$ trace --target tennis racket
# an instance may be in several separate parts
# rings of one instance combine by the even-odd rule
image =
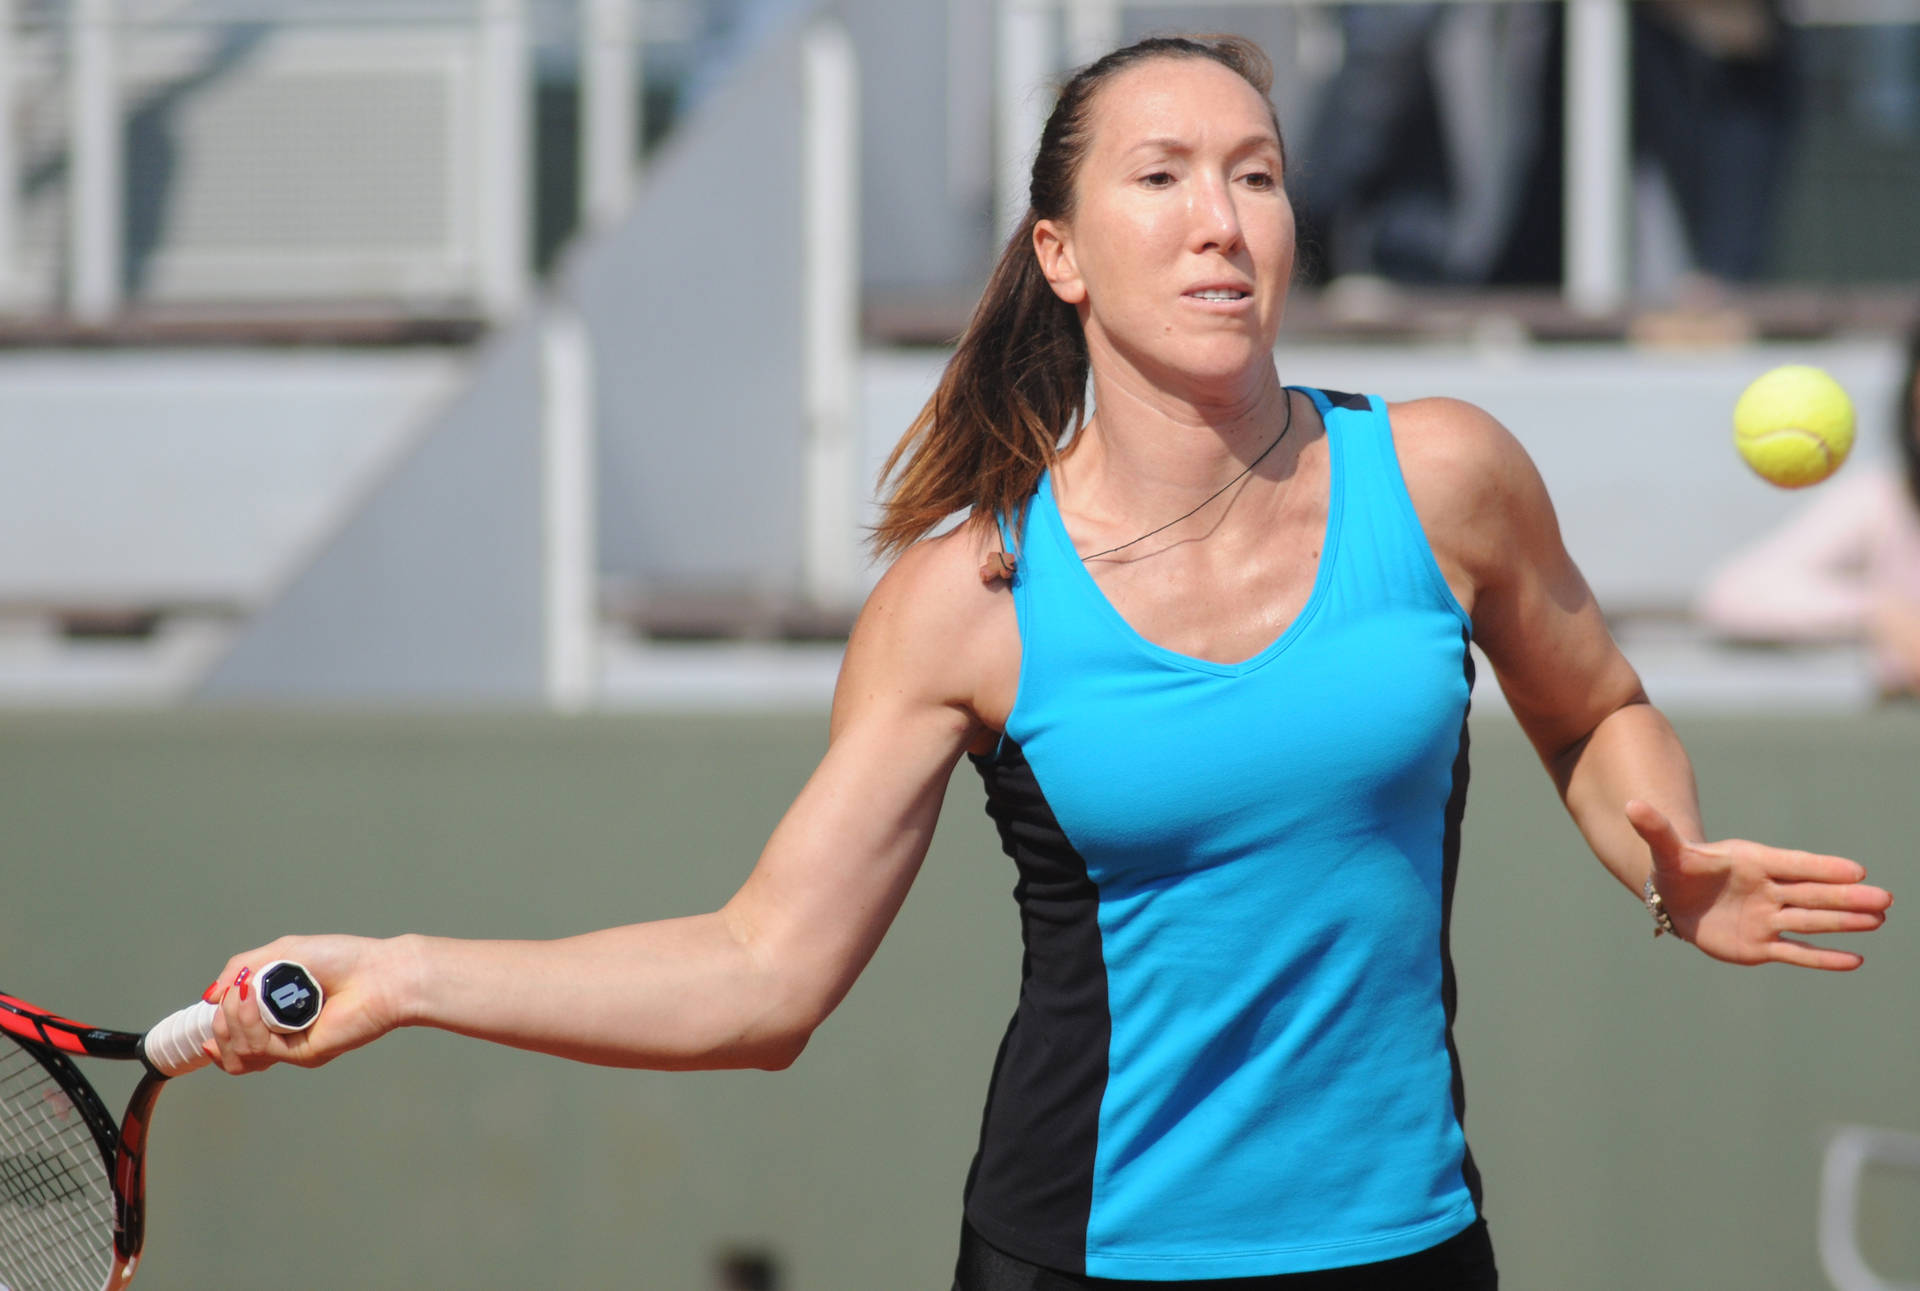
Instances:
[[[180,1010],[142,1034],[87,1027],[0,992],[0,1144],[0,1291],[116,1291],[133,1278],[143,1245],[146,1142],[154,1105],[166,1080],[209,1064],[201,1048],[211,1036],[216,1006],[206,1000]],[[262,1019],[281,1034],[305,1029],[318,1017],[324,996],[309,972],[298,964],[276,960],[253,977]],[[72,1060],[74,1056],[143,1062],[146,1069],[118,1126]]]

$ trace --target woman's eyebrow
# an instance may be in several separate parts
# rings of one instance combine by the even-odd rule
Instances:
[[[1154,136],[1137,142],[1126,150],[1123,156],[1130,157],[1136,153],[1146,151],[1170,153],[1183,156],[1192,154],[1194,145],[1185,140],[1171,136]],[[1227,150],[1229,155],[1239,155],[1262,148],[1269,149],[1277,153],[1281,151],[1280,141],[1270,132],[1263,131],[1247,135]]]
[[[1271,131],[1262,131],[1247,135],[1229,150],[1231,154],[1236,155],[1261,149],[1267,149],[1279,154],[1283,150],[1280,141]]]
[[[1136,153],[1145,151],[1174,153],[1184,155],[1192,152],[1192,146],[1183,140],[1169,136],[1157,136],[1138,141],[1126,150],[1125,156],[1130,156]]]

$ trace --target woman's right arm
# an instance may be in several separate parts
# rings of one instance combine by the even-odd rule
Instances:
[[[968,535],[959,532],[908,551],[882,581],[859,616],[838,682],[828,752],[774,832],[747,881],[718,912],[635,924],[553,941],[475,941],[409,936],[382,941],[340,937],[286,938],[230,960],[215,987],[227,997],[214,1028],[218,1062],[233,1073],[283,1061],[315,1066],[400,1026],[428,1026],[591,1063],[663,1069],[787,1066],[850,988],[899,910],[929,844],[948,779],[961,753],[982,728],[974,713],[983,670],[992,668],[1011,614],[1003,591],[981,585]],[[312,968],[329,995],[326,1010],[311,1032],[289,1037],[271,1036],[232,985],[241,970],[277,958],[297,959]],[[552,881],[566,882],[562,858]]]

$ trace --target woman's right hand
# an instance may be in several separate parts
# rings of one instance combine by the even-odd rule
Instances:
[[[376,1039],[403,1022],[400,1004],[413,963],[405,938],[382,940],[348,936],[288,936],[230,959],[207,996],[220,1004],[206,1051],[222,1069],[232,1074],[250,1073],[281,1062],[313,1068]],[[280,1035],[267,1029],[255,1000],[253,979],[260,969],[275,960],[290,960],[307,967],[322,988],[326,1001],[319,1017],[309,1029]]]

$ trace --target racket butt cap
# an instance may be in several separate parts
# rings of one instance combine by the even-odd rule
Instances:
[[[321,987],[305,967],[291,961],[273,961],[254,975],[256,997],[262,1020],[270,1030],[284,1035],[304,1030],[317,1019],[325,997]],[[143,1053],[149,1065],[166,1077],[175,1077],[211,1064],[203,1049],[213,1034],[213,1020],[220,1006],[204,999],[174,1013],[149,1030],[143,1042]]]

